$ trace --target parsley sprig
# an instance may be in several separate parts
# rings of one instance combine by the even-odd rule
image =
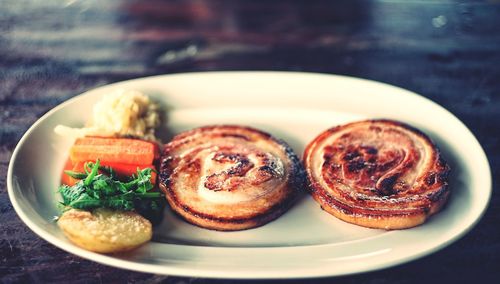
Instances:
[[[84,173],[69,171],[65,171],[66,174],[81,180],[72,186],[61,185],[58,191],[62,197],[61,205],[65,208],[74,208],[78,209],[89,210],[102,207],[119,210],[156,211],[161,210],[161,202],[162,198],[160,192],[151,192],[154,186],[151,182],[151,177],[152,169],[146,168],[142,170],[138,169],[137,174],[132,176],[129,180],[124,182],[117,179],[116,175],[112,168],[100,166],[100,161],[98,160],[94,163],[89,162],[85,164]],[[99,173],[99,170],[104,174]]]

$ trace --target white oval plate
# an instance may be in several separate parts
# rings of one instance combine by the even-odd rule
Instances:
[[[384,268],[412,260],[434,252],[462,236],[478,221],[487,206],[491,192],[491,173],[483,150],[473,135],[456,117],[440,106],[409,91],[377,82],[334,75],[280,72],[210,72],[159,76],[117,83],[89,91],[58,106],[39,119],[26,133],[14,151],[8,170],[8,187],[10,198],[19,216],[35,233],[56,246],[74,254],[101,263],[122,268],[152,273],[201,277],[236,278],[293,278],[342,275]],[[385,231],[365,228],[345,223],[322,211],[310,196],[305,196],[286,213],[275,221],[259,228],[237,232],[216,232],[189,225],[166,210],[164,221],[155,230],[154,241],[130,253],[114,256],[94,253],[76,247],[67,240],[52,220],[58,213],[55,194],[65,159],[72,141],[54,134],[53,129],[57,124],[82,126],[86,120],[93,104],[105,93],[117,88],[134,89],[144,92],[166,106],[168,110],[163,135],[164,141],[174,133],[204,125],[221,123],[250,125],[267,131],[289,143],[300,157],[306,144],[325,129],[346,122],[368,118],[385,118],[403,121],[421,129],[436,142],[451,165],[451,197],[445,209],[420,227],[398,231]]]

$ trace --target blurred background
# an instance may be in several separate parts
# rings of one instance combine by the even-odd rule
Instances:
[[[359,0],[321,1],[264,1],[222,0],[212,1],[190,0],[185,1],[95,0],[2,0],[0,6],[0,99],[3,108],[28,103],[40,104],[34,113],[29,114],[31,122],[54,105],[90,88],[126,79],[168,73],[220,70],[283,70],[333,73],[372,79],[404,87],[446,105],[454,113],[464,107],[491,104],[494,97],[493,83],[500,75],[499,62],[500,30],[497,18],[500,14],[500,3],[496,1],[461,3],[454,1],[366,1]],[[20,138],[20,133],[10,133],[3,128],[1,137]],[[18,111],[9,111],[13,116]]]
[[[272,70],[317,72],[347,75],[389,83],[418,93],[440,104],[452,112],[470,128],[487,152],[493,171],[494,189],[498,189],[498,178],[500,174],[500,1],[346,0],[332,1],[320,0],[300,1],[188,0],[184,1],[96,0],[0,0],[0,171],[6,173],[12,151],[24,132],[43,114],[58,104],[89,89],[122,80],[160,74],[200,71],[229,70]],[[215,280],[159,276],[132,272],[103,266],[63,252],[35,236],[17,217],[8,199],[4,174],[0,181],[0,272],[1,282],[90,282],[215,283]],[[334,279],[340,283],[433,283],[441,279],[447,283],[465,283],[477,279],[497,281],[500,274],[497,270],[500,262],[500,197],[494,193],[490,208],[478,226],[463,239],[440,252],[411,263],[381,271]],[[312,281],[330,283],[332,278]]]

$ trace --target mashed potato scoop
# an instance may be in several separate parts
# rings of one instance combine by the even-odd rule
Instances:
[[[160,118],[158,112],[158,105],[152,102],[149,97],[137,91],[118,89],[103,96],[102,99],[95,104],[92,110],[92,116],[84,128],[74,128],[62,125],[56,126],[54,130],[57,134],[73,137],[93,136],[114,137],[130,137],[153,141],[157,140],[154,132],[160,123]]]

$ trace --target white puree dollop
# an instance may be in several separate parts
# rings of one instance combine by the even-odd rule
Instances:
[[[119,89],[104,95],[101,100],[94,105],[91,118],[84,128],[73,128],[61,125],[56,126],[54,131],[61,135],[68,135],[74,137],[79,137],[92,135],[96,136],[113,137],[133,137],[148,140],[156,140],[154,133],[155,128],[159,126],[160,120],[158,112],[158,106],[149,99],[149,97],[137,91]]]

